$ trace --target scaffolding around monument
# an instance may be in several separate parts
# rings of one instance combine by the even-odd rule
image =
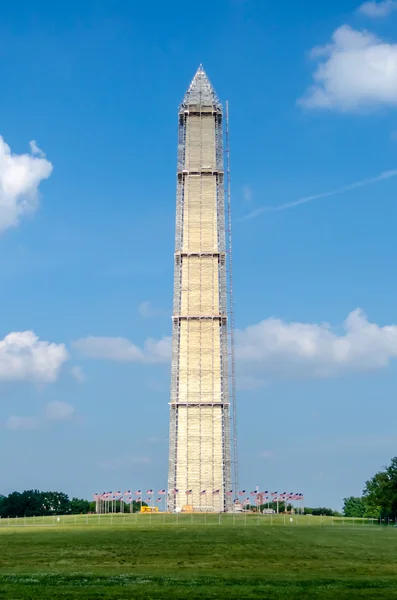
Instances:
[[[170,510],[179,510],[184,506],[203,511],[230,511],[238,489],[234,347],[234,326],[231,267],[230,171],[228,131],[226,127],[226,158],[224,150],[223,108],[204,70],[200,66],[179,108],[178,121],[178,151],[173,318],[169,450],[168,505]],[[225,189],[227,194],[227,214],[225,214]],[[231,430],[233,437],[233,454],[230,445]],[[225,157],[228,177],[225,182]],[[228,223],[226,244],[225,218]]]

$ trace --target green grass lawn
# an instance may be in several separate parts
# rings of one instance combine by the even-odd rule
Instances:
[[[218,516],[182,515],[176,523],[176,515],[128,515],[109,517],[88,517],[66,517],[54,524],[53,518],[20,520],[0,523],[0,598],[47,600],[56,598],[73,599],[204,599],[211,598],[243,600],[247,598],[266,599],[367,599],[388,600],[397,599],[397,528],[370,525],[366,522],[344,522],[313,518],[301,517],[292,522],[280,516],[270,521],[269,517],[240,517],[222,516],[220,525]]]

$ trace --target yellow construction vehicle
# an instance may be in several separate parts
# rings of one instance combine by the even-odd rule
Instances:
[[[142,506],[140,510],[141,513],[154,513],[159,511],[158,507],[156,506]]]

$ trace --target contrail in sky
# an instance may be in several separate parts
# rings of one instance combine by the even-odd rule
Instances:
[[[386,171],[377,176],[359,181],[337,189],[332,191],[327,192],[301,198],[295,201],[290,202],[274,206],[263,206],[236,220],[240,222],[249,220],[263,213],[267,212],[282,211],[312,201],[337,195],[351,190],[369,185],[397,176],[397,169],[395,170]]]

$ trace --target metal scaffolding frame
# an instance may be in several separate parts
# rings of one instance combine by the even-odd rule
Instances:
[[[226,100],[226,125],[225,129],[226,151],[226,171],[227,217],[227,242],[228,264],[228,280],[227,284],[229,304],[228,302],[229,325],[230,345],[230,399],[232,408],[231,421],[231,429],[233,441],[233,452],[232,456],[233,468],[233,484],[234,496],[236,500],[238,499],[239,483],[238,458],[237,435],[237,417],[236,394],[235,367],[235,329],[234,310],[233,287],[232,237],[231,189],[230,160],[229,112],[229,104]]]
[[[227,214],[225,215],[225,194],[223,108],[201,64],[178,110],[178,151],[173,318],[169,451],[168,504],[169,510],[177,510],[188,504],[191,510],[220,512],[231,510],[233,505],[232,488],[237,499],[237,459],[234,357],[234,323],[231,294],[231,243],[230,222],[226,244],[225,217],[230,221],[230,187],[228,139],[228,127],[226,132],[227,186]],[[230,441],[231,429],[233,437],[233,478]]]

